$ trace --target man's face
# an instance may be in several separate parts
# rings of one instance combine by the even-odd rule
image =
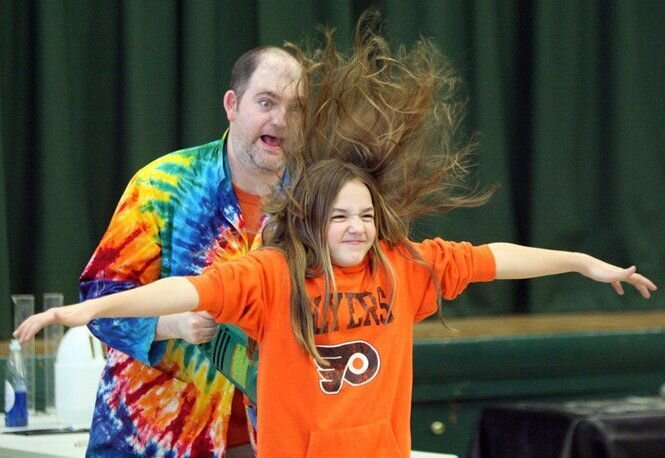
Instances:
[[[239,100],[233,91],[227,92],[224,102],[230,125],[229,141],[233,154],[239,163],[251,171],[280,173],[284,166],[285,160],[282,147],[286,130],[286,114],[296,101],[295,84],[300,75],[299,65],[291,56],[268,53],[261,57],[256,69],[250,78],[245,91]]]

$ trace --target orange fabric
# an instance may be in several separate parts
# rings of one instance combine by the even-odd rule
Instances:
[[[338,292],[324,321],[322,307],[323,278],[309,279],[306,283],[315,322],[315,340],[318,350],[331,366],[320,367],[297,345],[290,323],[290,284],[286,261],[282,253],[272,248],[253,252],[238,260],[214,265],[198,277],[189,277],[200,295],[200,310],[207,310],[220,322],[234,323],[259,342],[260,362],[258,385],[258,456],[285,457],[349,458],[358,456],[387,457],[409,457],[411,444],[410,429],[413,323],[436,312],[435,290],[428,269],[406,259],[399,249],[389,250],[384,243],[383,248],[395,271],[396,281],[391,309],[389,276],[384,272],[373,275],[364,263],[353,268],[334,268]],[[454,243],[436,239],[413,245],[440,279],[443,296],[452,300],[471,282],[490,281],[495,278],[495,265],[489,246],[474,247],[467,243]]]
[[[251,245],[261,226],[262,215],[261,208],[261,196],[245,192],[234,184],[233,186],[241,211],[241,216],[245,223],[246,231],[249,240],[249,244]]]
[[[238,200],[241,212],[241,217],[244,222],[249,245],[252,244],[256,235],[260,231],[262,217],[261,206],[261,196],[248,193],[233,184],[234,191]],[[245,444],[250,442],[248,430],[248,423],[242,393],[236,389],[233,399],[231,416],[229,420],[229,424],[227,436],[227,442],[229,447]]]

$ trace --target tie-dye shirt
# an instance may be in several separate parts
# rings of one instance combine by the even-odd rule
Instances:
[[[163,277],[196,274],[215,261],[236,258],[261,243],[258,236],[250,246],[236,196],[233,191],[225,150],[226,135],[221,140],[165,155],[138,171],[124,192],[108,228],[82,275],[80,287],[82,299],[101,296],[142,285]],[[210,363],[199,347],[180,340],[154,341],[157,318],[99,319],[89,325],[91,332],[110,347],[98,392],[91,429],[88,456],[143,456],[194,457],[223,456],[234,388]]]

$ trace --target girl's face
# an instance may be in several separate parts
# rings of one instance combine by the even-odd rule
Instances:
[[[374,219],[374,209],[370,192],[366,186],[360,180],[354,179],[345,183],[340,190],[333,204],[327,234],[327,240],[333,265],[344,267],[353,266],[361,263],[374,242],[376,231]]]

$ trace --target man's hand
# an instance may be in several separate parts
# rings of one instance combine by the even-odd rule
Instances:
[[[208,342],[212,340],[216,333],[218,325],[207,312],[185,312],[181,313],[163,316],[159,318],[157,325],[155,336],[155,341],[178,338],[186,341],[192,344],[199,344]]]

